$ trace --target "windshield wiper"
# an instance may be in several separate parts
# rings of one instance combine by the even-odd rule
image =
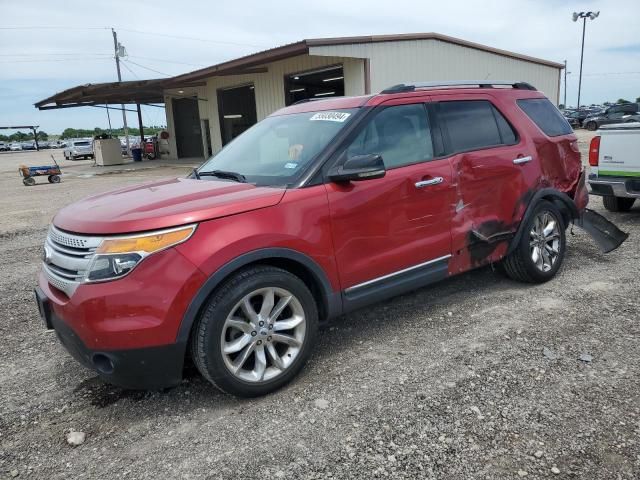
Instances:
[[[197,172],[197,178],[205,176],[212,176],[220,178],[233,180],[242,183],[246,183],[247,181],[245,176],[239,173],[230,171],[216,170],[212,170],[214,171]]]

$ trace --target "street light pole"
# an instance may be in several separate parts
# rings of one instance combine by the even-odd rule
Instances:
[[[586,24],[586,18],[593,20],[598,17],[600,12],[574,12],[572,18],[575,23],[578,19],[583,19],[582,39],[581,50],[580,65],[579,78],[578,93],[577,108],[579,111],[580,107],[581,85],[583,65],[584,45],[585,38]]]
[[[566,97],[567,89],[567,60],[564,60],[564,98],[563,103],[565,110],[567,107],[567,101]]]

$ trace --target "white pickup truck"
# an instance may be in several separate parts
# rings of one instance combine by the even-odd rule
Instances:
[[[606,209],[614,212],[627,211],[633,206],[635,199],[640,198],[640,122],[602,126],[590,143],[589,154],[590,173],[588,178],[591,194],[603,196],[603,202]]]

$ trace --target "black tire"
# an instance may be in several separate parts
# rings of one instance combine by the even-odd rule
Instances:
[[[594,131],[597,130],[598,126],[597,123],[593,121],[590,121],[586,123],[585,128],[590,131]]]
[[[243,397],[254,397],[267,394],[280,388],[292,380],[300,371],[308,359],[314,345],[318,326],[318,310],[313,296],[307,287],[298,277],[283,269],[264,265],[259,265],[248,268],[237,273],[212,294],[191,333],[190,349],[192,358],[198,370],[206,379],[223,392]],[[226,366],[223,356],[221,343],[225,320],[240,300],[253,291],[268,287],[282,288],[292,293],[297,299],[302,307],[306,320],[306,328],[303,342],[292,364],[272,380],[256,383],[242,380],[233,374]]]
[[[514,280],[526,283],[543,283],[553,278],[562,265],[566,247],[565,225],[562,214],[553,203],[546,201],[541,201],[536,206],[532,214],[527,220],[524,226],[523,233],[515,249],[503,260],[502,265],[506,274]],[[536,217],[545,212],[553,216],[558,225],[558,236],[559,244],[557,257],[551,267],[548,271],[542,271],[534,262],[532,258],[531,241],[530,233],[533,228]]]
[[[49,183],[60,183],[61,179],[59,175],[50,175],[48,178]]]
[[[31,186],[35,185],[36,182],[34,178],[32,177],[26,177],[24,178],[23,179],[23,184],[26,186]]]
[[[635,202],[634,198],[621,197],[609,196],[603,196],[603,202],[605,209],[611,212],[624,212],[629,211]]]

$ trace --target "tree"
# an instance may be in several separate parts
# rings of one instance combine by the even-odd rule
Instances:
[[[640,103],[640,97],[637,97],[636,99],[636,103]]]
[[[626,104],[631,103],[631,102],[625,99],[619,98],[621,99],[618,99],[616,103],[619,104]]]

